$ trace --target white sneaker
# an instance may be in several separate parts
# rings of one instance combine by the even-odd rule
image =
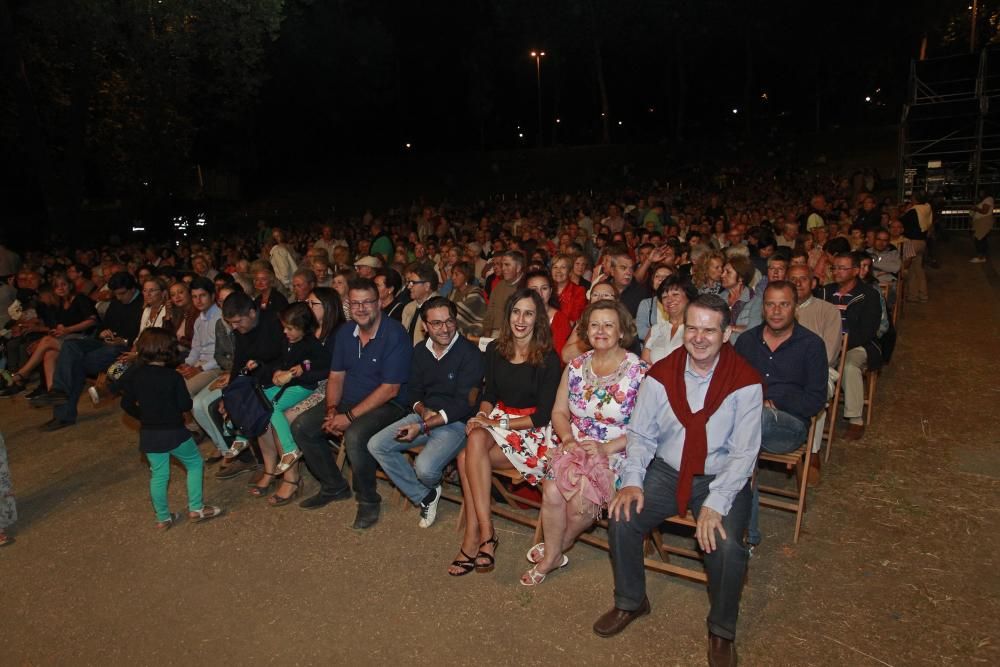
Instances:
[[[429,528],[435,522],[438,507],[442,494],[442,487],[439,485],[434,488],[435,495],[434,499],[428,504],[421,504],[420,509],[420,517],[419,528]]]
[[[100,403],[100,395],[96,387],[90,386],[87,390],[88,395],[93,404],[96,406]]]
[[[979,257],[975,257],[971,259],[968,261],[971,263],[984,263],[987,261],[985,258]]]

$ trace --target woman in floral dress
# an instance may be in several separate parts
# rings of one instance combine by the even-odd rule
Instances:
[[[457,457],[464,497],[465,531],[459,554],[447,571],[453,576],[460,576],[473,571],[488,572],[493,570],[498,540],[492,523],[491,502],[491,478],[493,469],[516,469],[527,482],[535,486],[543,479],[547,471],[551,441],[550,415],[559,382],[560,362],[553,349],[545,304],[535,291],[522,287],[508,299],[498,339],[490,343],[485,353],[485,388],[481,397],[480,410],[466,425],[467,446]]]
[[[6,533],[6,529],[16,521],[17,515],[9,467],[3,434],[0,432],[0,547],[11,543],[15,540]]]
[[[521,576],[521,585],[532,586],[542,583],[548,573],[567,564],[569,558],[564,555],[581,533],[592,525],[618,488],[625,457],[626,429],[640,385],[649,367],[627,348],[635,341],[636,329],[632,316],[620,302],[603,300],[592,304],[584,311],[578,326],[580,338],[586,338],[592,349],[569,362],[563,375],[552,412],[553,431],[561,444],[551,463],[543,489],[542,524],[545,541],[529,549],[527,558],[534,565]]]

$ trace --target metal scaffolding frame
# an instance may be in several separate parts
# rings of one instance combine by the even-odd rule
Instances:
[[[915,192],[927,193],[936,203],[937,215],[948,229],[968,229],[970,208],[987,194],[1000,195],[1000,99],[1000,49],[984,49],[978,53],[911,62],[907,98],[903,106],[899,134],[898,159],[898,193],[901,200]]]

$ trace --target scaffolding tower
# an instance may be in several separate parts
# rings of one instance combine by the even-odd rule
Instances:
[[[900,200],[916,192],[925,193],[934,204],[937,218],[949,229],[968,229],[970,222],[969,210],[984,196],[992,195],[1000,201],[1000,60],[1000,50],[987,48],[978,53],[911,62],[907,98],[903,106],[900,127],[898,177]]]

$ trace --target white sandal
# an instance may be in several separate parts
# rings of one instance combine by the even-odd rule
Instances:
[[[189,519],[194,523],[200,523],[221,516],[223,513],[223,509],[215,506],[205,505],[201,510],[195,511],[190,511],[188,515]]]
[[[532,564],[536,565],[544,559],[545,547],[545,543],[541,542],[531,547],[526,554],[526,559]],[[558,567],[558,568],[562,568],[568,565],[569,560],[567,555],[563,554],[562,560]],[[533,553],[537,553],[537,556],[533,558]]]
[[[302,456],[301,450],[297,450],[284,453],[276,466],[273,474],[278,477],[291,469]]]
[[[238,438],[233,441],[233,443],[227,451],[222,454],[225,459],[233,459],[249,447],[249,443],[246,439]]]

